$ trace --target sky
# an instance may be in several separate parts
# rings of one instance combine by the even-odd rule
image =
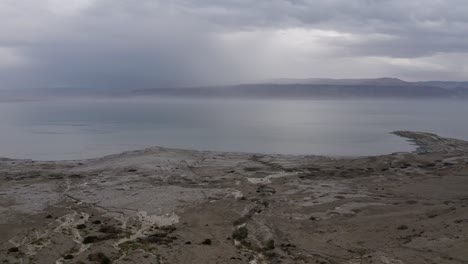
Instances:
[[[0,0],[0,88],[73,87],[140,88],[244,83],[279,78],[356,78],[395,77],[410,81],[419,80],[466,80],[468,75],[468,0],[197,0]]]

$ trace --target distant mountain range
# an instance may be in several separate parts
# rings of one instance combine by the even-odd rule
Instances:
[[[313,99],[368,98],[453,98],[468,99],[468,82],[438,81],[409,82],[394,78],[358,79],[321,79],[274,79],[256,83],[224,86],[194,87],[151,88],[139,89],[129,89],[121,88],[117,89],[101,87],[89,88],[70,87],[39,89],[17,92],[8,92],[0,90],[0,101],[12,98],[16,100],[45,97],[116,97],[149,96],[190,97],[210,98],[214,97],[233,98],[295,98]]]
[[[376,79],[276,79],[258,83],[226,86],[208,87],[174,88],[134,90],[131,94],[138,95],[145,95],[203,97],[238,97],[261,98],[468,98],[468,82],[431,81],[421,82],[408,82],[395,78],[378,78]]]
[[[383,77],[385,78],[363,79],[336,79],[320,78],[298,79],[274,79],[267,81],[261,83],[284,84],[304,84],[327,85],[363,85],[370,86],[368,85],[383,86],[427,86],[443,88],[451,89],[456,88],[468,88],[468,82],[442,81],[431,81],[409,82],[396,78]]]

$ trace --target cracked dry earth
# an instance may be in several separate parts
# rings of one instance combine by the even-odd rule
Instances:
[[[207,152],[158,148],[134,151],[92,160],[48,162],[0,159],[0,263],[202,263],[346,263],[350,264],[369,263],[377,264],[468,263],[468,142],[444,138],[432,134],[411,132],[394,132],[416,143],[418,149],[413,153],[401,153],[372,157],[338,158],[315,156],[297,156]]]

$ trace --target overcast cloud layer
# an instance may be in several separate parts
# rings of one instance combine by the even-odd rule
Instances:
[[[121,87],[132,88],[237,83],[284,77],[299,78],[319,77],[346,78],[398,77],[408,80],[465,80],[468,75],[468,0],[230,0],[29,0],[1,0],[0,5],[0,88],[31,87]]]

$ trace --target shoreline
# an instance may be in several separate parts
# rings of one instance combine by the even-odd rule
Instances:
[[[463,263],[468,260],[467,246],[468,220],[468,142],[420,132],[398,131],[392,133],[405,138],[419,147],[413,152],[401,152],[376,156],[338,157],[311,155],[293,155],[183,150],[156,147],[121,153],[93,159],[61,161],[40,161],[0,158],[0,258],[8,263],[100,263],[105,258],[114,263],[380,263],[427,263],[428,258],[437,263]]]
[[[279,156],[287,156],[293,158],[301,158],[309,156],[314,156],[343,159],[350,158],[357,158],[374,157],[386,155],[390,155],[396,153],[412,153],[417,152],[418,144],[412,138],[397,134],[400,132],[407,132],[405,131],[394,131],[387,133],[402,138],[408,142],[408,146],[413,147],[413,151],[401,151],[370,155],[335,155],[313,154],[288,154],[278,153],[258,152],[236,151],[227,151],[211,150],[170,147],[158,146],[154,146],[143,148],[137,148],[99,156],[89,158],[67,159],[53,159],[45,160],[30,158],[26,158],[6,157],[0,156],[0,160],[32,161],[35,162],[73,162],[88,161],[98,159],[100,159],[111,156],[119,156],[129,154],[133,152],[141,152],[155,150],[161,150],[184,151],[205,153],[222,154],[254,155]],[[425,132],[415,132],[413,133],[430,134]]]

